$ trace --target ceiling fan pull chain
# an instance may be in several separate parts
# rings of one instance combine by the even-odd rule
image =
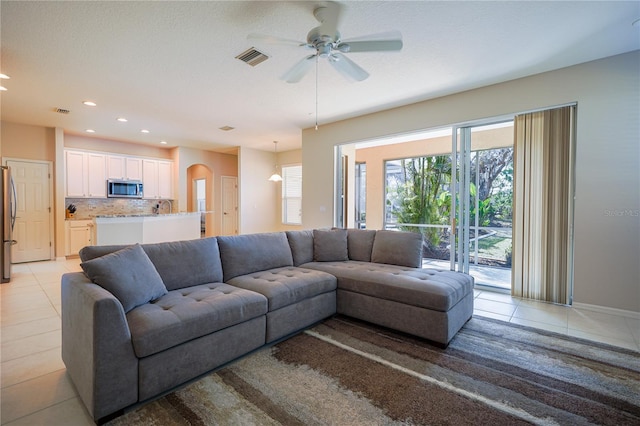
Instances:
[[[320,56],[316,55],[316,98],[315,125],[315,129],[317,132],[318,128],[318,67],[319,57]]]

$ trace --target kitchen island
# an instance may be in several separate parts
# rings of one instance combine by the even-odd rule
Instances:
[[[111,245],[143,243],[153,243],[197,239],[201,237],[200,228],[200,212],[187,213],[162,214],[150,215],[107,215],[95,217],[95,245]]]

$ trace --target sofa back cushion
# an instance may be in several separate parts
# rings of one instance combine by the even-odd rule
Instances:
[[[348,256],[350,260],[369,262],[371,261],[371,257],[374,240],[376,234],[376,230],[354,229],[348,229],[347,233],[348,247]]]
[[[313,230],[313,260],[318,262],[335,261],[345,261],[349,260],[347,238],[347,229],[335,228],[330,230],[320,229]]]
[[[286,234],[282,232],[272,233],[251,234],[232,236],[223,236],[217,237],[220,250],[223,272],[223,277],[225,282],[235,277],[252,273],[280,267],[293,266],[293,258]]]
[[[90,279],[95,283],[112,293],[121,303],[126,313],[136,307],[157,299],[167,294],[167,290],[157,270],[145,252],[138,243],[109,254],[83,262],[80,265]]]
[[[286,231],[286,235],[290,246],[293,259],[294,266],[298,266],[305,263],[312,262],[314,253],[313,250],[313,230],[303,230],[301,231]]]
[[[422,234],[417,233],[398,231],[380,230],[376,232],[374,240],[371,257],[371,262],[390,264],[401,266],[414,267],[421,267],[422,263],[422,245],[423,241]]]
[[[142,247],[157,270],[166,287],[169,291],[192,286],[217,282],[221,282],[223,278],[218,242],[216,236],[194,240],[143,244]],[[82,261],[86,261],[112,253],[127,246],[121,245],[111,245],[109,246],[89,246],[82,249],[79,254]]]

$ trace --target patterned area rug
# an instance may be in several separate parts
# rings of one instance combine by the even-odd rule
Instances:
[[[113,420],[110,425],[419,425],[427,424],[512,425],[522,424],[567,425],[597,424],[620,425],[640,425],[640,353],[479,317],[472,318],[452,341],[447,349],[440,349],[422,340],[338,316],[274,346],[256,352],[179,390]]]

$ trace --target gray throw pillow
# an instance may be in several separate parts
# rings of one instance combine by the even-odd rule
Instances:
[[[152,262],[139,244],[135,244],[110,254],[81,263],[81,267],[91,280],[113,294],[121,303],[126,313],[136,307],[161,297],[167,293],[167,289]]]
[[[323,262],[328,261],[345,261],[349,260],[348,254],[347,233],[347,229],[334,229],[330,230],[314,230],[313,233],[314,260],[315,261]]]

